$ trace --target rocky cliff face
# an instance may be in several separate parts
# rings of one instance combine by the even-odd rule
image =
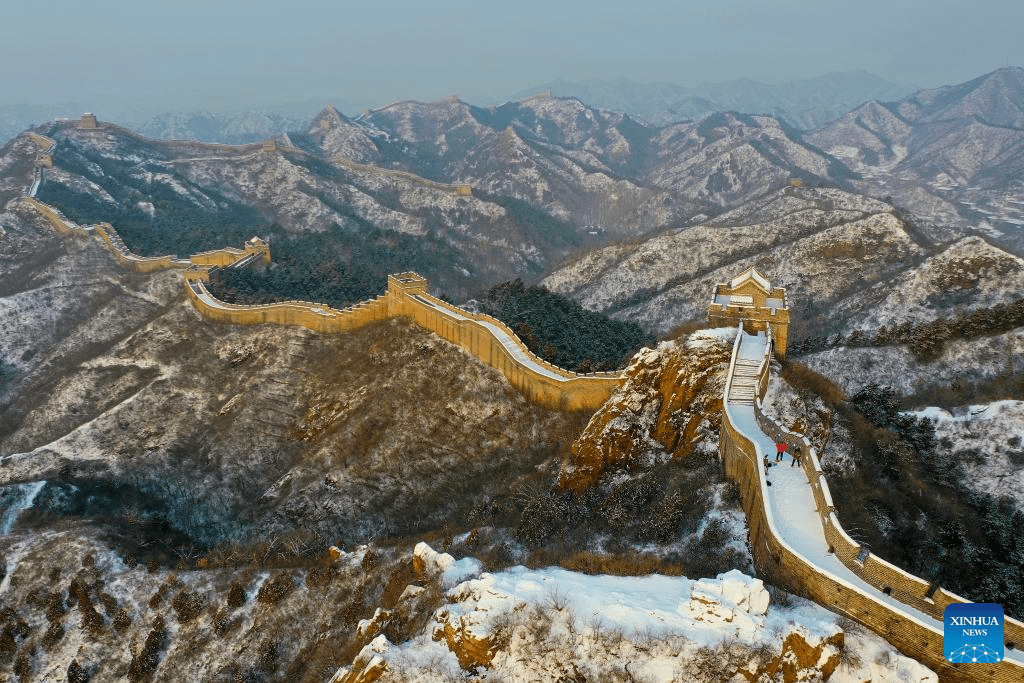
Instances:
[[[591,419],[586,428],[572,446],[572,456],[561,472],[558,485],[564,489],[579,492],[591,485],[606,471],[616,468],[636,469],[662,453],[683,459],[700,443],[709,443],[706,439],[716,433],[726,369],[731,351],[727,335],[712,331],[694,334],[684,343],[665,343],[654,349],[645,349],[636,355],[627,371],[627,381]]]

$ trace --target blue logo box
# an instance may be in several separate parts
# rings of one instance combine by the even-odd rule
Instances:
[[[944,613],[944,655],[948,662],[955,663],[998,663],[1004,659],[1004,612],[1000,605],[992,603],[954,603],[946,606]]]

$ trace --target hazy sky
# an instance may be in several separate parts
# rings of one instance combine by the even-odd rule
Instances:
[[[485,0],[363,0],[358,2],[315,0],[45,0],[16,3],[6,0],[0,21],[0,106],[25,103],[93,102],[100,113],[106,96],[126,97],[180,109],[205,108],[226,110],[304,100],[383,104],[399,99],[437,99],[454,92],[469,102],[487,104],[534,85],[557,79],[627,78],[689,85],[745,77],[772,83],[862,68],[895,82],[931,86],[961,82],[1005,65],[1024,65],[1024,1],[926,0],[621,0],[518,0],[496,3]]]

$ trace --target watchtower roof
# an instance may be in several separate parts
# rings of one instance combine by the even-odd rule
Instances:
[[[730,280],[729,285],[730,289],[735,290],[748,281],[752,282],[756,285],[766,294],[771,294],[771,285],[765,276],[758,271],[755,267],[751,266],[739,275]]]

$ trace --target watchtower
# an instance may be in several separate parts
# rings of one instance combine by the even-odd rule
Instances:
[[[261,259],[264,265],[269,265],[271,258],[270,249],[268,244],[258,236],[254,236],[245,242],[243,251],[247,254],[261,254]]]
[[[786,303],[784,289],[772,286],[766,277],[754,267],[750,267],[727,283],[716,284],[713,299],[708,310],[709,322],[714,325],[725,327],[742,323],[744,330],[750,333],[765,331],[770,323],[776,357],[785,358],[790,312]]]
[[[262,142],[262,151],[266,153],[272,153],[277,151],[277,145],[275,140],[270,139]]]
[[[393,292],[406,294],[411,296],[427,293],[427,279],[412,271],[394,274],[388,276],[388,289]]]
[[[77,126],[82,129],[98,129],[98,124],[96,116],[92,113],[86,111],[82,116]]]

